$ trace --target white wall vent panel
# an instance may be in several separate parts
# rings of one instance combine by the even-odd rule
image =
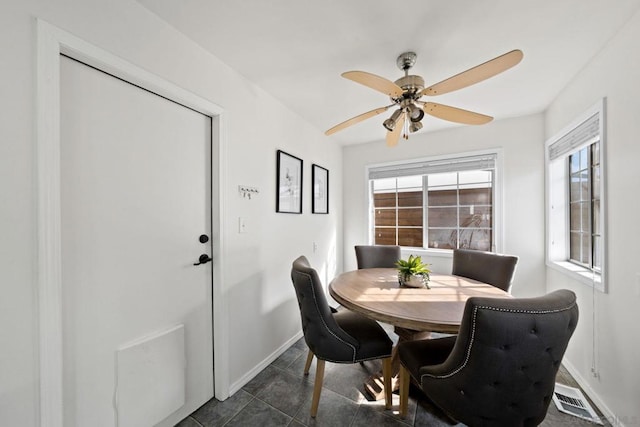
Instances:
[[[571,387],[556,383],[553,398],[555,404],[559,411],[582,418],[601,425],[603,424],[598,416],[591,406],[581,390]]]
[[[116,384],[115,405],[118,427],[128,427],[151,426],[161,421],[185,404],[185,348],[184,325],[180,325],[167,330],[135,341],[118,348],[116,355]]]

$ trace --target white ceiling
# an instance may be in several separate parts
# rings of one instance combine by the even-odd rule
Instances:
[[[368,71],[394,81],[403,75],[396,65],[397,55],[410,49],[419,55],[412,73],[421,75],[428,86],[511,50],[520,48],[524,53],[524,60],[514,68],[476,85],[428,100],[495,116],[499,119],[541,112],[621,27],[640,6],[640,0],[544,0],[532,1],[510,0],[320,0],[137,0],[143,5],[289,107],[322,131],[356,115],[390,103],[386,96],[341,77],[342,72],[352,70]],[[384,139],[386,131],[381,125],[391,111],[365,121],[326,138],[340,144],[359,143]],[[428,116],[423,121],[424,133],[456,125]]]

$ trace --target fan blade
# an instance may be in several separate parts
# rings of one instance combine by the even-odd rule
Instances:
[[[372,117],[380,114],[386,111],[395,104],[390,105],[385,107],[381,107],[359,115],[345,121],[331,128],[325,132],[327,136],[344,129],[350,126]]]
[[[493,120],[493,117],[458,108],[436,103],[426,102],[423,107],[423,110],[428,114],[438,118],[453,122],[472,125],[478,125],[485,124]]]
[[[403,89],[390,80],[370,73],[359,71],[351,71],[342,73],[342,77],[346,78],[380,92],[393,98],[397,98],[403,95]]]
[[[406,113],[403,112],[401,116],[398,119],[393,130],[394,131],[388,131],[386,137],[386,142],[388,147],[393,147],[397,145],[401,134],[404,127]]]
[[[431,96],[439,95],[454,91],[480,82],[496,75],[518,64],[523,59],[523,53],[519,50],[514,50],[467,70],[424,89],[420,94],[420,96],[426,95]]]

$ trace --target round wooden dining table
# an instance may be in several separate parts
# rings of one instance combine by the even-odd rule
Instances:
[[[379,321],[415,331],[424,331],[448,333],[457,333],[467,299],[474,296],[508,298],[510,294],[494,286],[471,279],[447,274],[430,274],[429,288],[420,288],[400,287],[396,268],[373,268],[346,272],[333,279],[329,286],[329,294],[341,305]]]
[[[333,279],[329,286],[329,293],[341,306],[360,313],[378,321],[393,325],[400,342],[407,340],[424,339],[429,338],[432,332],[456,334],[459,329],[467,299],[474,296],[504,298],[511,298],[510,294],[492,285],[467,278],[453,275],[431,273],[428,287],[420,288],[400,287],[398,279],[397,270],[393,268],[372,268],[346,272]],[[366,382],[365,389],[376,399],[383,399],[384,394],[377,374]],[[399,369],[399,361],[394,347],[392,362],[395,376]]]

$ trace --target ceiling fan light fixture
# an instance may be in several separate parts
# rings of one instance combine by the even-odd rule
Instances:
[[[422,108],[421,108],[414,104],[412,104],[408,107],[409,113],[409,117],[411,121],[411,122],[415,123],[419,122],[423,119],[425,114]]]
[[[422,129],[423,126],[421,122],[414,122],[412,121],[409,128],[410,132],[413,133],[421,129]]]
[[[398,108],[391,116],[391,117],[383,122],[383,126],[389,131],[393,131],[402,112],[402,110]]]

